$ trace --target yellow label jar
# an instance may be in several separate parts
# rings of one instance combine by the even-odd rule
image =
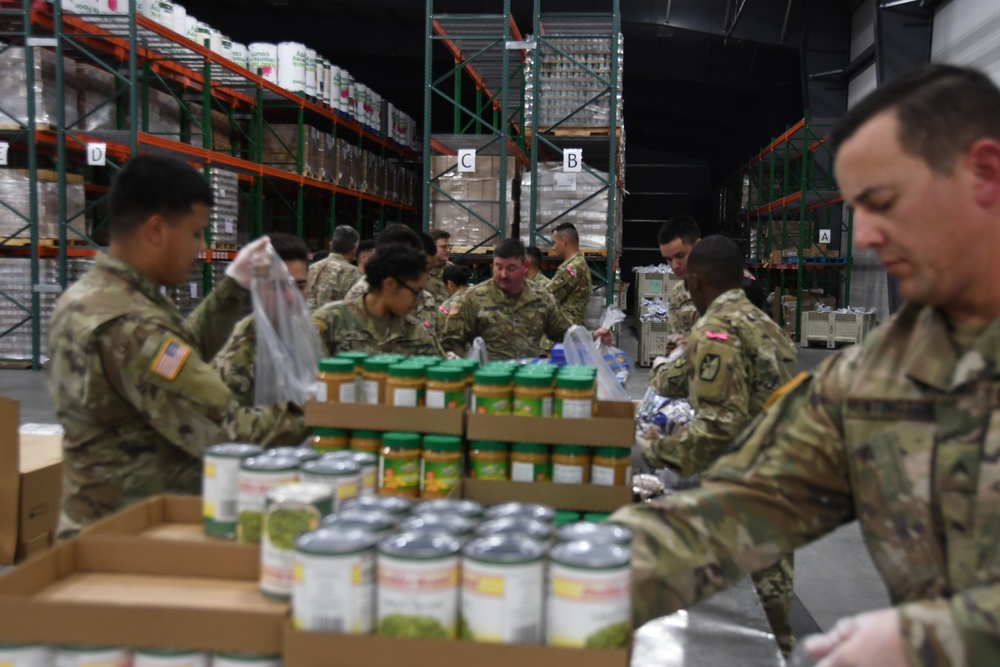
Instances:
[[[415,361],[396,364],[389,367],[386,389],[387,395],[387,405],[395,407],[423,407],[424,403],[426,380],[426,366],[419,362]]]
[[[356,387],[356,394],[357,398],[355,402],[361,402],[364,361],[370,356],[368,353],[356,351],[342,351],[337,354],[335,358],[351,360],[354,364],[354,372]]]
[[[465,374],[462,368],[442,365],[427,369],[427,375],[425,400],[427,408],[455,409],[463,410],[465,406]]]
[[[484,369],[475,372],[473,390],[473,410],[476,414],[497,415],[511,415],[512,403],[513,374],[503,369]]]
[[[382,445],[382,435],[379,431],[365,430],[356,430],[351,432],[349,446],[351,450],[369,452],[377,455]]]
[[[316,450],[322,452],[326,452],[343,450],[349,448],[349,438],[348,431],[334,428],[314,428],[310,443],[311,447]]]
[[[538,417],[551,417],[553,408],[553,376],[545,371],[536,371],[526,368],[516,374],[514,380],[515,384],[513,398],[512,413],[519,416]]]
[[[552,454],[552,479],[553,483],[582,484],[590,483],[590,476],[591,458],[589,448],[584,446],[568,445],[558,445],[553,447]]]
[[[420,478],[421,482],[420,498],[446,498],[459,484],[461,479],[462,461],[462,440],[459,436],[439,435],[425,435],[423,439],[423,447]]]
[[[551,482],[551,463],[549,447],[545,445],[534,443],[520,443],[516,442],[511,445],[510,459],[511,463],[511,481],[520,482]]]
[[[351,360],[335,358],[328,358],[320,361],[319,366],[318,380],[320,389],[318,399],[325,402],[340,403],[356,403],[356,386],[354,364]]]
[[[387,404],[386,392],[389,368],[394,364],[399,362],[403,359],[397,355],[375,355],[365,360],[362,380],[361,403],[372,405],[383,405]]]
[[[554,397],[554,416],[560,418],[568,418],[585,419],[592,418],[596,413],[596,383],[595,378],[589,375],[569,374],[561,374],[557,376]]]
[[[482,480],[506,480],[510,478],[509,451],[507,443],[493,441],[473,441],[470,445],[470,470],[469,474],[470,478]]]
[[[591,465],[591,484],[606,486],[619,486],[631,484],[631,448],[603,447],[595,449]]]
[[[421,444],[420,434],[405,432],[391,432],[383,434],[383,445],[379,462],[379,494],[413,498],[419,496],[420,482],[420,468]]]

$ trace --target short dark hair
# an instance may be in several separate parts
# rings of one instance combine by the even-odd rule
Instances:
[[[536,246],[531,246],[526,249],[526,257],[533,263],[540,268],[541,266],[543,255],[540,249]]]
[[[423,251],[410,245],[401,243],[381,245],[365,265],[365,275],[371,290],[380,291],[385,280],[390,277],[401,283],[417,279],[427,272],[427,257]]]
[[[441,229],[430,230],[430,235],[432,239],[436,242],[442,239],[446,240],[451,238],[451,234],[448,231]]]
[[[214,196],[210,185],[202,174],[185,162],[177,158],[165,155],[143,154],[131,158],[113,179],[109,197],[109,230],[112,238],[128,236],[154,215],[161,215],[172,223],[192,211],[194,204],[214,205]]]
[[[767,312],[766,305],[767,299],[763,288],[760,284],[760,280],[744,275],[742,278],[741,285],[744,292],[749,301],[760,310]]]
[[[424,252],[429,256],[435,256],[437,253],[437,248],[436,243],[429,233],[422,231],[417,232],[421,242]]]
[[[571,244],[575,246],[579,246],[579,234],[574,224],[566,222],[559,225],[554,229],[553,234],[558,235],[563,238]]]
[[[835,125],[829,137],[829,147],[835,154],[865,123],[883,112],[894,111],[898,122],[897,140],[904,151],[923,160],[936,173],[950,173],[958,157],[965,153],[975,141],[986,136],[1000,141],[1000,90],[987,75],[975,69],[939,64],[921,66],[881,86],[848,111]]]
[[[502,240],[494,249],[494,257],[502,259],[516,259],[524,261],[526,257],[526,252],[524,244],[520,240],[515,238]]]
[[[744,261],[743,254],[738,244],[731,239],[721,236],[711,236],[703,239],[695,245],[688,257],[687,268],[688,274],[696,273],[711,287],[722,290],[737,289],[742,285]]]
[[[450,281],[456,285],[468,285],[472,277],[472,268],[464,265],[450,264],[443,270],[442,278],[444,282]]]
[[[351,252],[358,246],[359,240],[359,235],[356,229],[348,225],[340,225],[335,228],[332,243],[332,248],[333,252],[344,255]]]
[[[306,243],[301,239],[290,234],[276,232],[272,232],[267,235],[270,242],[275,251],[282,260],[286,262],[293,261],[299,261],[308,262],[309,253],[309,249]]]
[[[385,228],[375,239],[376,248],[389,244],[398,243],[402,243],[407,244],[419,249],[423,248],[420,238],[416,231],[405,225],[398,223],[392,223]]]
[[[669,219],[661,228],[658,234],[658,245],[668,244],[679,238],[686,245],[692,245],[702,237],[698,223],[692,217],[685,215],[680,215]]]
[[[374,251],[376,247],[376,241],[369,239],[367,239],[360,242],[358,246],[357,251],[358,256],[359,256],[365,253],[369,253]]]

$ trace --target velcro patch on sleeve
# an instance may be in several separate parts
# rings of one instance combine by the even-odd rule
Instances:
[[[710,330],[705,332],[706,337],[713,340],[719,340],[724,341],[728,340],[728,334],[724,332],[720,333],[711,332]]]
[[[159,351],[151,367],[152,372],[172,382],[177,377],[191,353],[191,348],[174,338],[168,338]]]
[[[571,266],[567,266],[566,269],[569,274],[573,277],[576,277],[576,270]]]

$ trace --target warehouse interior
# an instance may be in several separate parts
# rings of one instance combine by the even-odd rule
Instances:
[[[656,236],[666,218],[687,214],[699,221],[704,236],[721,233],[742,243],[748,264],[772,295],[771,312],[799,345],[807,336],[807,314],[818,304],[869,312],[872,324],[886,322],[903,302],[874,253],[853,249],[851,211],[839,200],[822,139],[831,122],[880,84],[921,63],[935,61],[979,67],[1000,82],[1000,5],[992,0],[334,0],[186,0],[187,11],[244,44],[291,42],[306,44],[331,63],[345,69],[423,129],[454,141],[457,115],[448,104],[430,103],[427,82],[457,68],[454,52],[430,41],[428,16],[508,16],[525,40],[532,31],[537,7],[545,15],[614,16],[623,44],[620,133],[562,137],[560,147],[582,146],[591,168],[619,178],[599,200],[608,209],[607,244],[588,258],[599,280],[598,311],[613,301],[615,275],[632,286],[621,304],[628,316],[616,343],[633,361],[627,389],[632,399],[642,399],[648,385],[650,356],[642,340],[644,306],[637,275],[662,262]],[[80,186],[80,220],[66,220],[67,202],[59,203],[64,216],[49,235],[13,223],[0,232],[0,256],[33,263],[28,276],[3,293],[8,307],[0,310],[0,395],[19,399],[21,424],[56,423],[45,375],[46,320],[60,291],[80,275],[103,240],[100,222],[110,175],[85,167],[66,169],[65,155],[48,145],[31,163],[14,155],[11,165],[24,170],[50,169],[50,181]],[[239,243],[267,231],[287,231],[307,239],[313,251],[325,250],[335,224],[354,224],[367,236],[396,221],[432,230],[424,200],[441,190],[424,177],[435,171],[420,161],[438,150],[425,135],[414,146],[386,140],[375,127],[363,130],[352,122],[344,132],[408,173],[409,201],[374,192],[346,194],[340,183],[319,195],[300,184],[307,166],[298,163],[298,188],[233,179],[205,164],[216,191],[240,188],[241,205],[231,213],[238,225],[218,248],[218,261],[195,268],[190,283],[171,294],[183,310],[193,308],[220,278]],[[792,624],[797,637],[828,630],[842,617],[890,605],[856,522],[797,552]],[[774,180],[793,151],[805,143],[817,157],[793,184]],[[528,161],[518,170],[511,204],[519,200],[521,238],[535,240],[534,218],[527,233]],[[476,253],[493,241],[474,238],[452,257],[486,277],[490,256]],[[120,88],[116,129],[91,134],[99,140],[129,146],[124,126],[141,127],[143,120],[127,119]],[[812,370],[844,343],[801,347],[798,370]],[[483,104],[474,85],[455,83],[455,101],[471,109]],[[194,127],[184,125],[199,109],[182,113],[181,141],[197,145]],[[1,138],[15,145],[27,128],[0,125]],[[814,191],[815,204],[774,206],[794,191],[804,203]],[[253,125],[242,108],[228,118],[232,127]],[[243,204],[256,196],[268,203],[247,216]],[[499,135],[514,146],[519,136],[506,126]],[[281,119],[290,126],[296,123],[293,103]],[[349,124],[330,115],[334,135]],[[21,3],[0,3],[0,11],[19,11]],[[87,133],[59,128],[59,139]],[[483,145],[476,132],[469,132],[468,146]],[[540,225],[538,246],[550,243]],[[83,61],[83,48],[66,52]],[[206,104],[204,121],[215,123]]]

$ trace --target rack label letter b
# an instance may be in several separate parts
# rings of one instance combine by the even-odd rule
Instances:
[[[8,163],[8,159],[9,143],[5,142],[0,142],[0,166],[6,166]]]
[[[476,162],[476,149],[458,149],[458,164],[457,171],[460,173],[470,173],[475,172]]]
[[[582,149],[565,149],[564,154],[564,172],[582,172]]]
[[[86,145],[87,159],[87,165],[92,166],[106,166],[106,159],[107,143],[89,143]]]

